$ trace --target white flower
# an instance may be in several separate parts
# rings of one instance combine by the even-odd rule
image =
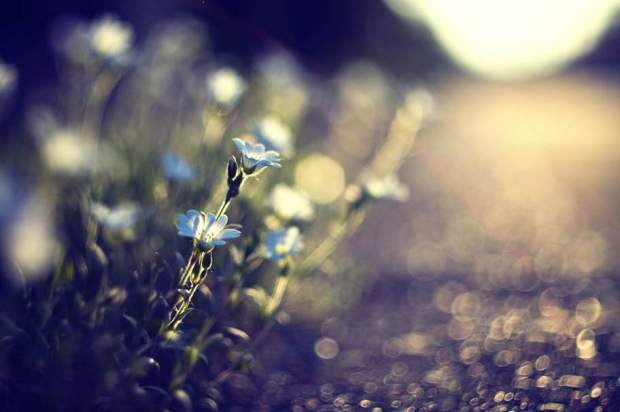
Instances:
[[[196,176],[196,171],[189,163],[179,156],[173,153],[169,152],[161,155],[161,164],[167,178],[174,181],[185,181],[194,179]]]
[[[313,204],[307,196],[301,191],[283,184],[277,184],[273,189],[270,198],[271,204],[276,214],[282,218],[288,220],[308,221],[314,218],[315,211]]]
[[[238,99],[244,92],[246,88],[246,84],[243,78],[242,78],[234,71],[231,69],[225,68],[216,71],[208,76],[207,81],[207,89],[210,97],[217,103],[226,106],[231,106],[235,104]]]
[[[195,239],[199,241],[204,247],[211,248],[225,244],[227,240],[235,239],[240,236],[241,232],[233,228],[227,227],[228,217],[223,214],[216,219],[216,214],[201,212],[192,209],[183,214],[177,215],[176,225],[179,235]]]
[[[105,15],[89,23],[82,21],[66,21],[56,27],[55,34],[53,34],[54,44],[58,51],[63,54],[74,63],[86,66],[98,62],[110,62],[120,64],[126,63],[130,53],[133,39],[133,31],[130,26],[122,22],[113,16]]]
[[[302,237],[298,228],[296,227],[291,227],[289,228],[269,233],[266,239],[264,249],[265,256],[270,260],[277,261],[286,257],[295,255],[300,251],[303,245],[302,242]]]
[[[55,234],[54,223],[50,212],[54,208],[42,197],[35,193],[26,201],[10,222],[2,228],[4,247],[9,259],[19,268],[18,274],[8,273],[16,283],[21,284],[25,282],[36,281],[49,274],[49,270],[53,265],[55,255],[59,242]]]
[[[91,212],[93,215],[103,226],[112,231],[119,231],[133,226],[143,212],[141,208],[135,204],[131,203],[122,204],[112,208],[110,208],[100,203],[95,202],[91,207]]]
[[[14,89],[16,85],[18,76],[17,71],[13,66],[6,64],[0,59],[0,96],[7,95],[11,93]]]
[[[128,53],[132,45],[133,37],[133,31],[130,26],[122,22],[114,16],[106,15],[94,21],[91,25],[89,31],[89,35],[90,49],[97,55],[104,59],[115,58],[119,57]]]
[[[242,156],[242,164],[245,173],[249,175],[260,170],[265,167],[275,167],[280,168],[282,164],[278,163],[281,161],[279,152],[271,150],[267,150],[263,144],[253,144],[242,140],[238,138],[234,138],[233,141]]]
[[[87,135],[81,134],[76,129],[66,128],[54,128],[48,136],[45,136],[42,145],[42,154],[50,169],[60,173],[77,175],[78,174],[91,173],[100,171],[111,162],[111,153],[104,144]]]
[[[367,177],[362,184],[362,188],[367,195],[374,199],[384,199],[382,198],[404,201],[409,197],[409,189],[399,181],[396,175],[391,174],[382,178],[372,177]]]
[[[176,224],[177,229],[180,236],[188,237],[200,240],[204,231],[206,220],[205,213],[192,209],[183,214],[177,215]]]
[[[255,122],[254,133],[259,142],[265,145],[266,149],[280,152],[283,156],[288,157],[293,154],[293,140],[292,133],[289,127],[273,116],[267,116]]]

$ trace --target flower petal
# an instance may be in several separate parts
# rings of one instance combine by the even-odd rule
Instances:
[[[213,225],[216,219],[215,218],[215,214],[211,213],[207,213],[205,223],[205,228],[208,229]]]
[[[228,221],[228,219],[227,215],[223,214],[218,218],[218,219],[216,223],[218,227],[224,228],[226,225]]]
[[[228,229],[224,229],[219,235],[218,238],[224,240],[229,240],[237,238],[241,235],[241,234],[240,230],[227,228]]]
[[[237,150],[243,154],[246,150],[246,146],[245,142],[241,139],[237,138],[232,138],[233,142],[237,149]]]

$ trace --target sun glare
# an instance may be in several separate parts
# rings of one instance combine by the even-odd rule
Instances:
[[[389,7],[401,16],[414,21],[418,20],[426,23],[441,46],[459,66],[484,77],[499,79],[527,78],[554,72],[568,64],[593,48],[611,23],[619,4],[618,0],[575,0],[568,2],[561,0],[538,1],[534,0],[469,0],[385,0]]]

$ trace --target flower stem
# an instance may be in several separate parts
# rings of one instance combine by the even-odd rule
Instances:
[[[303,260],[298,271],[298,276],[303,276],[309,272],[318,268],[336,251],[339,244],[346,236],[351,236],[359,227],[363,221],[366,213],[363,209],[356,209],[347,214],[343,221],[333,228],[329,235],[315,248],[312,253]]]

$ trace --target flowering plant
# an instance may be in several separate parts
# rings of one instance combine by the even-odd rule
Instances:
[[[10,239],[8,278],[11,285],[1,299],[13,310],[0,321],[1,391],[12,393],[11,404],[40,410],[49,398],[57,410],[188,410],[192,402],[216,410],[228,381],[253,367],[259,342],[284,323],[287,292],[325,269],[341,243],[354,233],[364,219],[373,198],[403,199],[405,190],[393,180],[354,182],[345,191],[346,175],[331,146],[305,145],[312,138],[302,122],[311,90],[293,65],[287,68],[289,75],[273,79],[268,72],[248,80],[231,68],[199,71],[206,52],[195,21],[172,21],[155,31],[142,45],[135,44],[132,27],[109,15],[91,23],[79,22],[65,28],[56,45],[73,80],[58,86],[67,92],[67,103],[32,107],[26,117],[40,166],[28,171],[31,194],[0,206],[0,218],[16,216],[7,226],[5,238]],[[74,392],[54,398],[56,383],[74,381]],[[17,76],[0,64],[0,89]],[[33,396],[24,392],[21,382],[35,382]],[[306,287],[308,296],[322,293]],[[0,169],[0,190],[6,176]],[[21,377],[5,382],[5,376]]]

